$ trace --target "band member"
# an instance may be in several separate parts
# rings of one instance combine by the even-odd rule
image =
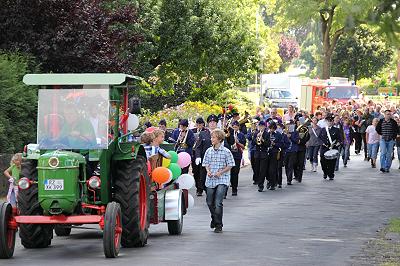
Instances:
[[[201,171],[201,163],[196,164],[196,157],[197,159],[196,152],[196,147],[199,143],[199,140],[200,132],[207,130],[205,127],[205,123],[203,118],[199,116],[196,120],[196,127],[190,130],[194,133],[195,139],[195,143],[193,147],[192,162],[192,171],[196,184],[197,192],[201,192],[202,193],[204,187],[202,184],[200,173]]]
[[[244,133],[242,134],[247,134],[247,128],[245,124],[245,122],[241,123],[240,114],[236,112],[235,111],[232,115],[233,122],[234,121],[238,121],[239,123],[239,128],[240,132]],[[246,111],[245,115],[244,120],[248,120],[245,118],[249,116],[249,115]]]
[[[254,134],[257,129],[257,123],[260,122],[256,119],[253,119],[250,130],[248,130],[248,132],[246,136],[248,141],[248,145],[249,157],[250,160],[253,173],[253,184],[256,185],[257,183],[257,181],[255,173],[255,160],[254,156],[255,150],[255,145],[253,145],[253,138]]]
[[[172,137],[172,133],[167,130],[167,124],[165,119],[161,119],[158,124],[159,128],[164,131],[164,141],[169,142],[167,143],[171,143],[175,142],[173,138]]]
[[[285,127],[282,123],[278,123],[277,126],[277,132],[281,133],[283,138],[283,145],[280,158],[278,161],[277,183],[278,187],[278,188],[282,188],[282,170],[284,166],[284,159],[286,155],[284,151],[289,147],[290,142],[286,134],[283,134]]]
[[[303,117],[299,117],[297,123],[298,127],[297,130],[299,134],[298,147],[297,156],[297,160],[294,166],[294,174],[295,180],[297,180],[300,184],[302,181],[303,174],[304,168],[304,163],[306,155],[307,149],[306,144],[309,140],[310,139],[310,135],[307,127],[308,123],[304,119]]]
[[[283,138],[281,133],[277,132],[276,133],[277,125],[275,122],[270,122],[268,128],[269,126],[269,130],[268,134],[270,142],[268,148],[268,172],[267,177],[268,181],[267,185],[267,189],[274,190],[275,190],[277,182],[278,162],[280,158],[282,149],[283,147]]]
[[[196,142],[194,152],[195,150],[195,164],[200,166],[200,179],[196,181],[197,196],[202,196],[203,191],[205,191],[205,185],[206,173],[207,173],[205,168],[202,164],[202,160],[207,149],[212,146],[211,141],[211,132],[217,128],[218,118],[216,115],[212,114],[207,117],[208,130],[204,130],[200,131],[198,138]]]
[[[294,167],[296,163],[297,159],[298,143],[299,139],[299,135],[297,131],[295,129],[295,124],[293,120],[289,120],[289,122],[287,126],[287,128],[284,132],[289,140],[289,145],[285,151],[285,171],[287,179],[287,185],[292,185],[293,174],[294,172]]]
[[[182,152],[186,152],[192,156],[192,154],[193,146],[195,142],[195,138],[194,133],[190,130],[188,130],[188,124],[189,124],[187,119],[181,119],[179,123],[179,128],[173,131],[172,137],[176,142],[175,147],[175,151],[178,153]],[[182,169],[182,174],[188,173],[189,167],[189,166],[186,167]]]
[[[321,166],[323,171],[323,178],[325,179],[329,177],[329,181],[334,179],[334,170],[337,158],[326,159],[324,155],[328,150],[335,148],[341,143],[341,136],[338,128],[333,127],[333,116],[327,113],[326,119],[327,127],[323,128],[319,137],[322,142],[320,153],[321,162]]]
[[[228,143],[230,143],[230,151],[231,151],[235,161],[235,165],[231,170],[231,175],[230,180],[232,188],[232,196],[237,196],[237,191],[239,174],[240,170],[241,162],[243,155],[243,151],[245,147],[246,141],[245,135],[240,131],[239,126],[240,128],[239,122],[235,120],[236,121],[233,121],[231,125],[233,130],[229,137]]]
[[[269,136],[264,121],[260,121],[258,124],[258,129],[254,133],[252,139],[252,143],[255,148],[254,156],[255,160],[255,167],[254,171],[258,186],[258,192],[262,192],[264,188],[264,184],[266,177],[268,168],[268,148],[270,145]]]

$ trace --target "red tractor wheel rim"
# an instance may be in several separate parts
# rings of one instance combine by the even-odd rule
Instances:
[[[10,228],[11,227],[7,228],[7,234],[6,232],[7,240],[7,245],[9,249],[13,248],[14,244],[14,238],[15,230]],[[10,215],[8,220],[9,220],[7,224],[9,224],[10,219],[11,221],[11,217]]]
[[[114,238],[114,243],[116,248],[120,247],[119,246],[120,241],[121,237],[122,231],[121,221],[120,214],[117,214],[116,219],[115,229]]]
[[[139,206],[140,222],[140,226],[141,230],[144,230],[146,225],[147,219],[147,199],[146,182],[145,178],[143,174],[141,174],[140,179],[139,201]]]

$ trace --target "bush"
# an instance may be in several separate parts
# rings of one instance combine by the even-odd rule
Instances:
[[[149,110],[145,111],[141,118],[141,124],[145,123],[146,121],[150,121],[153,126],[157,126],[159,121],[162,119],[165,119],[167,123],[167,127],[172,128],[178,127],[177,126],[180,118],[186,118],[191,122],[195,123],[196,118],[201,116],[205,120],[210,114],[214,114],[219,115],[222,111],[222,107],[214,104],[209,104],[198,102],[188,101],[177,106],[168,108],[152,114]]]
[[[36,127],[37,93],[36,89],[23,84],[22,79],[25,74],[29,72],[35,72],[36,68],[32,66],[33,60],[27,56],[13,53],[13,54],[0,53],[0,106],[1,110],[0,115],[0,145],[2,153],[14,153],[22,150],[25,144],[36,141]]]

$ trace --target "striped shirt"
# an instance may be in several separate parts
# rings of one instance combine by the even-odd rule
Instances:
[[[150,157],[153,155],[160,154],[164,157],[169,159],[170,157],[171,159],[171,155],[163,149],[158,146],[147,145],[143,145],[144,148],[148,159]]]
[[[206,150],[203,161],[202,166],[210,168],[212,175],[228,166],[235,167],[235,162],[233,156],[230,150],[228,149],[222,144],[219,148],[215,149],[211,147]],[[214,188],[219,185],[222,184],[229,186],[230,182],[230,171],[223,173],[220,177],[212,176],[206,176],[205,186],[209,188]]]
[[[394,133],[395,129],[392,128],[391,120],[387,121],[384,119],[383,118],[382,125],[382,140],[383,138],[386,142],[387,141],[391,140]]]

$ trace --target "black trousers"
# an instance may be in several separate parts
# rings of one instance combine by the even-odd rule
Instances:
[[[271,152],[268,156],[268,172],[267,177],[268,183],[268,187],[275,187],[277,183],[278,175],[278,153],[276,152]]]
[[[303,181],[302,180],[304,168],[304,166],[303,162],[307,153],[305,149],[304,151],[298,151],[297,154],[297,160],[294,167],[294,173],[295,179],[299,182]]]
[[[361,135],[362,144],[364,152],[364,157],[366,158],[368,157],[367,146],[366,133],[360,133]]]
[[[192,161],[192,170],[193,176],[195,180],[195,184],[197,191],[198,192],[202,192],[204,189],[204,182],[201,177],[201,168],[202,168],[201,164],[197,165],[196,165],[194,161]]]
[[[297,153],[295,152],[290,152],[285,154],[285,171],[288,183],[291,183],[293,178],[294,168],[297,158]]]
[[[255,172],[257,183],[259,187],[264,187],[264,183],[266,178],[268,166],[268,158],[255,158]]]
[[[355,152],[358,153],[361,151],[362,140],[361,133],[357,132],[354,133],[354,138]]]
[[[235,159],[235,166],[231,168],[231,172],[230,181],[232,189],[232,192],[237,192],[238,182],[239,175],[241,162],[241,159]]]
[[[280,160],[278,160],[277,178],[277,184],[281,186],[282,184],[282,174],[284,163],[284,157],[286,156],[281,156]]]
[[[257,182],[255,171],[255,161],[254,154],[251,154],[250,156],[250,160],[253,173],[253,182]]]
[[[323,155],[323,154],[326,150],[323,153],[321,149],[321,165],[324,175],[325,175],[330,178],[334,178],[334,171],[336,163],[336,159],[327,160]]]

